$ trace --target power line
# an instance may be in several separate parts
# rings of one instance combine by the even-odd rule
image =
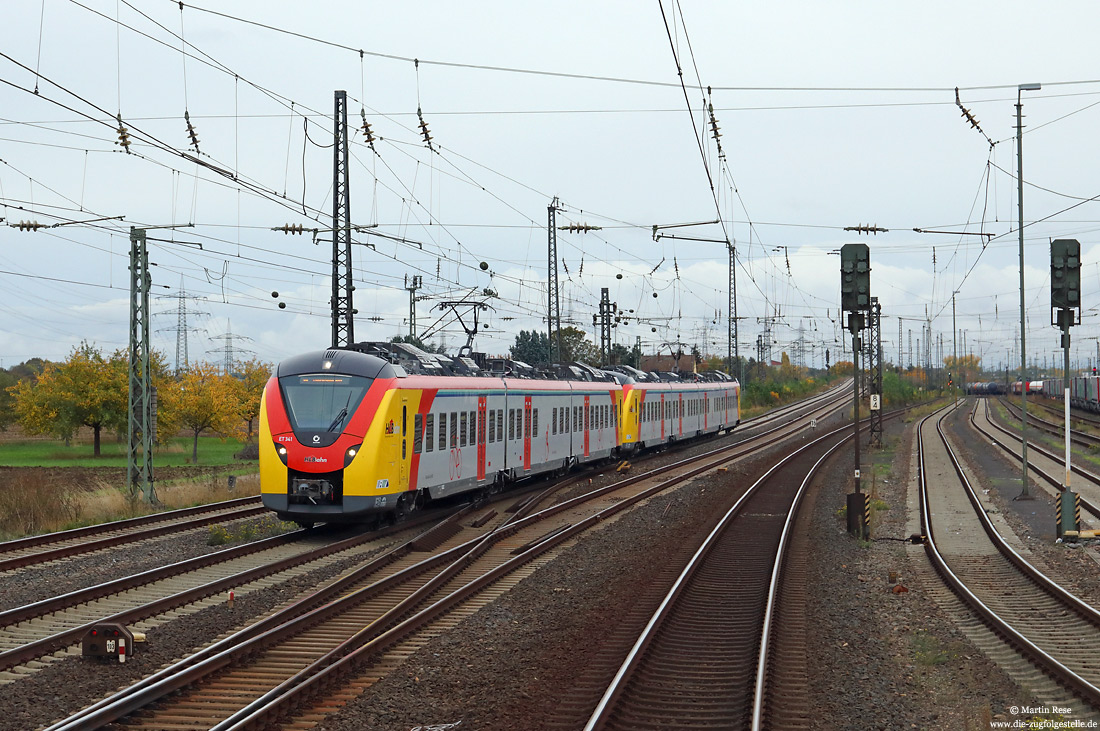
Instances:
[[[372,57],[423,65],[582,80],[586,80],[669,88],[679,87],[678,83],[620,77],[573,73],[515,67],[435,60],[369,51],[257,21],[191,4],[184,4],[190,9],[335,48]],[[814,92],[896,92],[907,93],[930,92],[953,92],[954,86],[931,87],[837,86],[753,86],[711,85],[710,89],[723,91]],[[989,85],[959,86],[962,91],[1016,90],[1016,84],[995,84]],[[1100,79],[1044,82],[1044,87],[1095,84],[1100,84]],[[177,0],[166,0],[174,5],[178,4]],[[692,89],[702,91],[702,84]]]

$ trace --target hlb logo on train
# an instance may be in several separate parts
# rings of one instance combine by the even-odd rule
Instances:
[[[304,462],[309,463],[327,463],[327,458],[310,455],[304,458]]]

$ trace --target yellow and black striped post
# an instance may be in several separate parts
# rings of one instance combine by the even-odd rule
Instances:
[[[1079,532],[1080,526],[1080,497],[1078,493],[1069,490],[1065,490],[1060,493],[1056,506],[1056,533],[1058,538],[1062,538],[1067,531]]]
[[[868,493],[862,492],[847,493],[847,525],[848,531],[852,536],[866,540],[870,538],[870,497]]]

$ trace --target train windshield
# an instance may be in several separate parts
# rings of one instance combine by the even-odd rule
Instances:
[[[308,374],[282,377],[280,383],[291,425],[295,431],[341,431],[362,400],[373,380],[367,377],[332,374]]]

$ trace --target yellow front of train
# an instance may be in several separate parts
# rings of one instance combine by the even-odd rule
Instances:
[[[260,441],[261,494],[264,505],[282,517],[308,527],[319,522],[361,522],[410,510],[413,503],[409,493],[410,429],[415,398],[396,388],[404,374],[383,360],[360,352],[333,349],[299,356],[280,363],[265,389],[261,406]]]

